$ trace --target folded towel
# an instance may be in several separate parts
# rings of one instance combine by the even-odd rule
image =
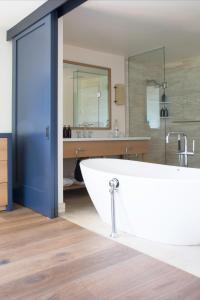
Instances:
[[[70,186],[74,183],[72,179],[68,178],[63,178],[63,186]]]
[[[80,163],[81,161],[79,158],[76,163],[76,165],[74,173],[74,178],[79,182],[83,182],[83,179],[80,167]]]

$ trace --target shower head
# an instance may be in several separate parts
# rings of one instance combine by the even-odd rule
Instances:
[[[151,80],[146,80],[147,85],[150,86],[154,86],[159,87],[165,89],[167,88],[167,82],[163,82],[161,83],[153,79]]]
[[[155,80],[148,80],[146,81],[148,86],[156,86],[160,87],[160,83]]]

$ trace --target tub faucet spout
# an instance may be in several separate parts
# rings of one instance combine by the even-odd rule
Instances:
[[[166,143],[169,143],[169,139],[171,135],[175,135],[178,136],[178,141],[182,140],[181,139],[181,136],[185,136],[184,137],[186,136],[184,132],[177,132],[173,131],[175,132],[168,132],[168,134],[166,136]]]
[[[177,135],[178,139],[178,149],[177,154],[179,158],[179,162],[180,166],[188,167],[188,156],[190,156],[194,155],[195,147],[195,142],[193,139],[193,150],[192,152],[188,152],[188,144],[187,135],[183,132],[169,132],[166,136],[166,143],[169,143],[169,137],[172,135]],[[184,147],[182,147],[181,142],[181,137],[185,138],[184,139]]]

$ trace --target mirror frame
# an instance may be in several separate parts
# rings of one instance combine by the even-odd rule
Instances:
[[[83,66],[87,67],[103,69],[108,71],[108,100],[109,118],[109,126],[107,127],[100,127],[102,128],[96,127],[85,127],[86,129],[93,130],[111,130],[112,117],[111,108],[111,101],[112,97],[111,92],[111,68],[94,65],[77,62],[68,60],[63,60],[63,65],[64,63],[69,64],[71,64]],[[82,127],[76,127],[72,126],[71,128],[74,130],[78,129],[80,130],[85,128]],[[64,85],[64,82],[63,83]]]

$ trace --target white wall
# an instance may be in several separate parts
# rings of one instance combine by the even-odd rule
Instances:
[[[11,132],[12,124],[11,120],[12,118],[12,46],[11,42],[6,42],[6,30],[0,28],[0,132]]]
[[[60,18],[58,22],[58,208],[59,214],[65,212],[65,205],[63,202],[63,18]]]
[[[73,99],[74,94],[73,79],[73,71],[69,70],[68,68],[64,68],[63,71],[63,124],[67,126],[69,125],[73,126],[74,113],[73,111],[74,107],[73,103],[74,103]]]
[[[113,55],[114,54],[100,52],[88,49],[76,47],[71,45],[66,45],[65,43],[63,50],[63,55],[65,60],[67,60],[94,65],[111,68],[111,77],[112,111],[111,113],[112,117],[112,125],[117,118],[119,124],[119,128],[122,133],[125,134],[125,105],[119,106],[114,103],[114,85],[118,83],[125,83],[125,59],[123,56]],[[104,135],[108,134],[108,131],[101,130],[95,132],[95,135]]]
[[[27,1],[21,0],[0,0],[0,133],[5,132],[11,132],[12,128],[12,43],[6,41],[6,31],[17,23],[22,19],[33,11],[39,6],[43,4],[47,0],[31,0]]]

